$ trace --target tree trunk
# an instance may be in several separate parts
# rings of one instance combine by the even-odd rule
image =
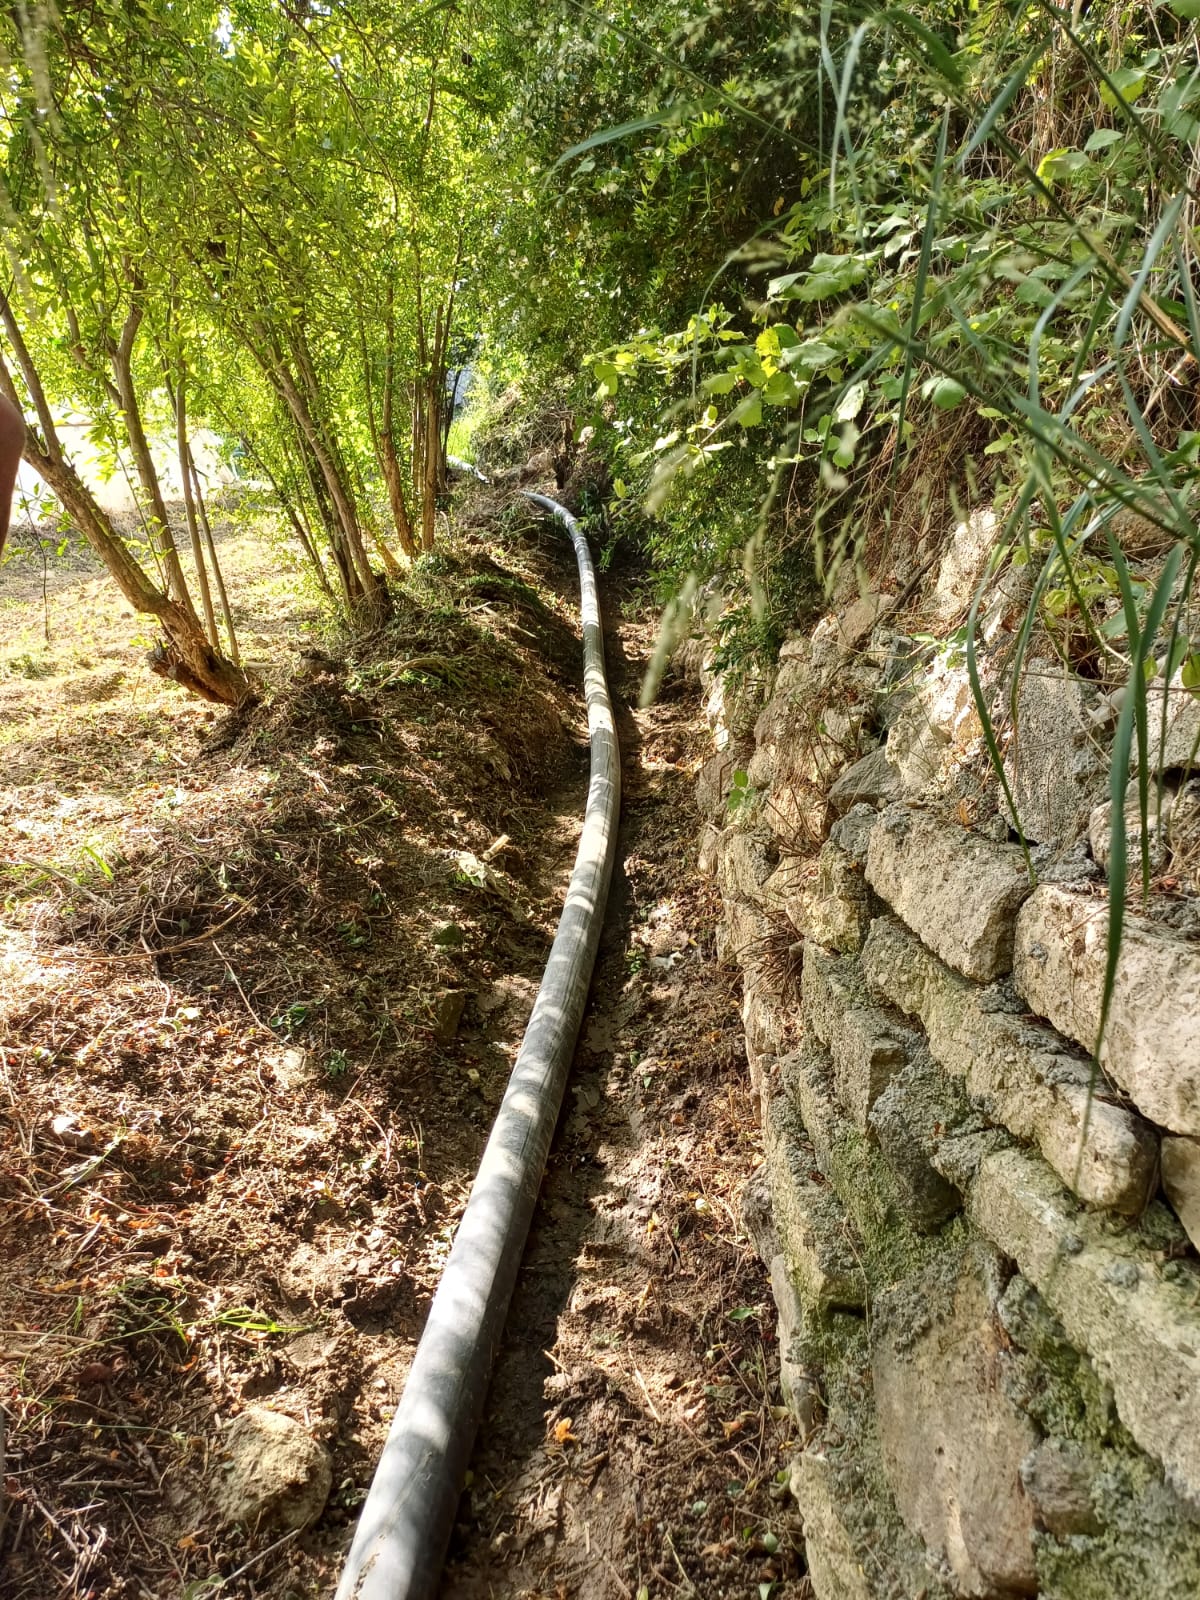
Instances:
[[[168,593],[174,601],[191,614],[195,613],[175,544],[161,488],[146,437],[132,374],[132,352],[142,317],[141,307],[135,304],[126,318],[119,341],[110,353],[118,403],[123,415],[126,432],[141,486],[149,503],[153,542],[161,558],[167,578]]]
[[[330,600],[334,600],[333,591],[319,554],[312,531],[307,521],[307,512],[301,505],[298,509],[290,494],[276,477],[260,454],[255,450],[246,436],[242,434],[241,441],[247,453],[266,477],[278,502],[283,509],[323,591]]]
[[[217,587],[229,644],[230,657],[234,663],[240,666],[241,660],[230,601],[219,560],[197,468],[189,444],[187,448],[187,468],[212,571]]]
[[[386,588],[371,568],[361,540],[353,501],[301,386],[278,350],[267,339],[264,350],[251,347],[265,373],[291,413],[299,435],[317,467],[336,518],[330,525],[331,547],[341,577],[351,616],[360,615],[371,625],[378,625],[391,613]]]
[[[25,456],[52,489],[135,610],[155,617],[167,637],[152,650],[149,663],[151,668],[210,701],[238,707],[254,696],[245,672],[210,646],[196,617],[155,587],[114,529],[110,520],[63,453],[41,381],[14,320],[8,300],[0,291],[0,315],[18,359],[27,388],[45,432],[44,439],[32,425],[26,424]],[[0,389],[23,415],[23,407],[7,365],[0,356]]]
[[[205,561],[192,486],[190,463],[191,458],[186,425],[186,373],[181,370],[177,389],[172,397],[175,411],[177,451],[185,512],[193,558],[209,641],[214,648],[220,647],[216,619]]]
[[[372,431],[377,447],[377,460],[386,486],[393,522],[404,554],[410,562],[416,556],[416,544],[403,484],[403,476],[395,441],[394,426],[395,366],[395,329],[392,285],[389,281],[385,325],[385,362],[381,419],[379,429],[375,427],[368,366],[366,372],[367,391]],[[369,363],[364,333],[364,362]]]

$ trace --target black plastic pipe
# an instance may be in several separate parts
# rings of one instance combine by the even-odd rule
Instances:
[[[526,496],[561,521],[573,540],[579,571],[591,766],[583,829],[561,919],[526,1033],[426,1323],[346,1561],[335,1600],[433,1600],[561,1104],[592,975],[616,850],[620,789],[619,749],[606,677],[596,579],[586,538],[565,508],[543,495]]]

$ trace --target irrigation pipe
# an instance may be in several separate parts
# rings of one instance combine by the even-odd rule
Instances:
[[[427,1600],[434,1596],[561,1103],[595,961],[615,854],[620,796],[619,750],[605,673],[596,577],[584,534],[565,508],[543,495],[526,496],[561,522],[573,540],[580,576],[585,688],[591,757],[589,785],[582,833],[561,919],[525,1036],[477,1174],[350,1548],[335,1600]]]

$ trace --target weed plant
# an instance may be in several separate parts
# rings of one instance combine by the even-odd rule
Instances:
[[[1200,688],[1200,621],[1194,595],[1200,539],[1195,517],[1200,460],[1200,305],[1196,275],[1200,74],[1195,1],[1063,9],[1049,2],[897,7],[824,4],[786,19],[772,73],[721,88],[721,116],[740,119],[747,142],[770,122],[774,149],[791,144],[797,176],[709,286],[685,324],[644,330],[597,353],[589,363],[620,481],[665,520],[657,548],[681,570],[729,570],[731,550],[707,546],[694,525],[695,485],[719,483],[730,459],[754,462],[760,481],[758,523],[738,551],[750,598],[741,643],[770,645],[793,597],[776,576],[800,545],[828,585],[844,566],[915,571],[930,535],[935,551],[951,520],[985,504],[997,512],[997,546],[967,621],[965,656],[989,754],[1012,811],[997,729],[1017,722],[1022,669],[1035,642],[1101,682],[1119,708],[1112,748],[1108,996],[1112,992],[1131,880],[1147,895],[1154,755],[1173,709]],[[978,623],[983,595],[1004,567],[1026,568],[1029,596],[1003,677],[985,672]],[[615,140],[641,141],[640,168],[663,160],[663,143],[649,120],[581,140],[571,158],[595,158]],[[692,95],[665,117],[676,145],[712,108]],[[1136,770],[1142,858],[1131,865],[1126,846],[1126,786]],[[627,420],[653,410],[653,431]]]

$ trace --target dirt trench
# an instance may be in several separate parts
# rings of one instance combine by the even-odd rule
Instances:
[[[627,588],[610,580],[603,591],[609,676],[618,707],[624,786],[618,864],[588,1010],[444,1576],[444,1600],[554,1597],[587,1600],[664,1596],[805,1596],[808,1592],[798,1527],[785,1490],[790,1421],[781,1406],[769,1284],[739,1225],[739,1189],[760,1160],[758,1118],[746,1071],[737,976],[715,960],[715,891],[697,875],[693,773],[710,748],[695,686],[675,677],[651,709],[633,710],[654,627]]]

